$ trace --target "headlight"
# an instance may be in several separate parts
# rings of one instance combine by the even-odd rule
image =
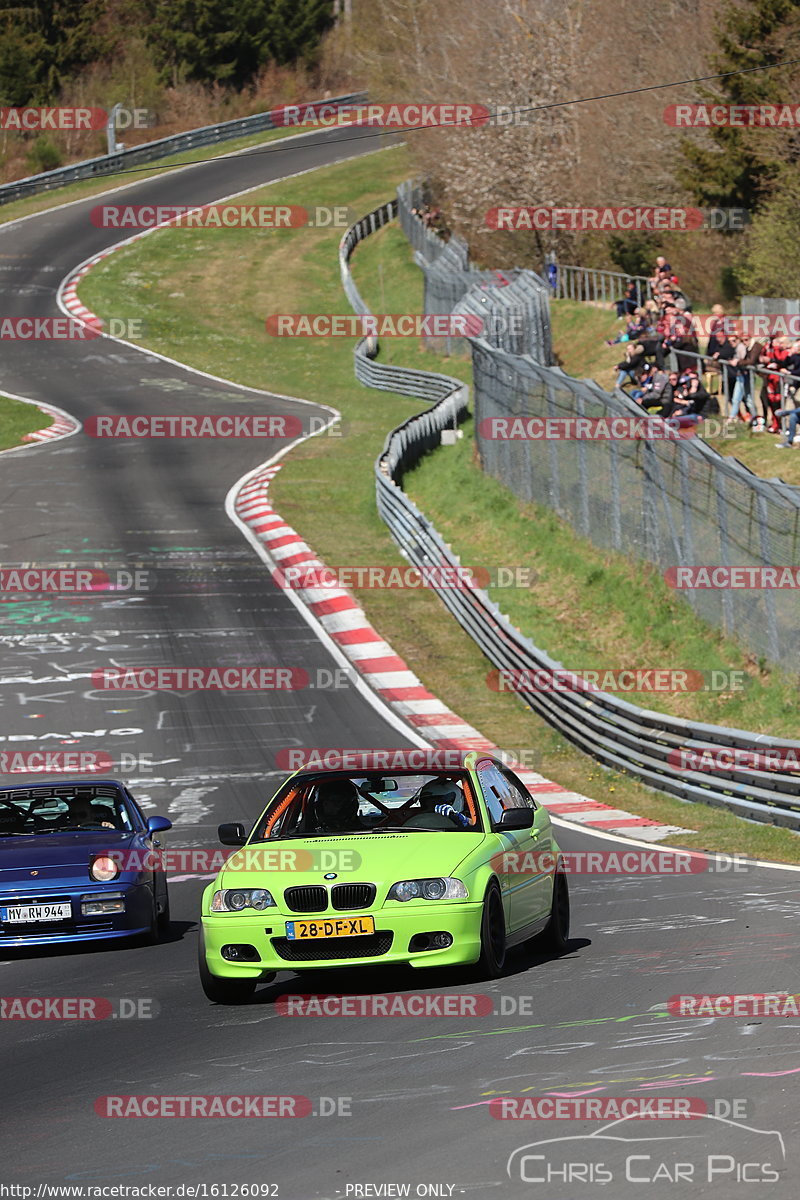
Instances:
[[[265,889],[228,889],[215,892],[211,906],[211,912],[240,911],[247,908],[262,910],[275,905],[274,899],[269,891]]]
[[[455,899],[463,899],[468,898],[468,890],[461,880],[449,877],[433,878],[402,881],[394,884],[390,889],[386,899],[404,902],[416,899],[432,900]]]
[[[91,878],[99,882],[107,882],[115,879],[120,872],[119,863],[107,855],[101,855],[92,860],[89,867],[89,874]]]

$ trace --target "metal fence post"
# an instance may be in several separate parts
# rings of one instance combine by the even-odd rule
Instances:
[[[769,656],[776,662],[780,661],[781,648],[778,627],[775,597],[771,589],[767,588],[764,592],[764,601],[769,643]],[[772,564],[772,556],[768,529],[769,523],[769,513],[766,499],[763,494],[757,492],[756,503],[758,514],[758,526],[762,563],[767,564]]]

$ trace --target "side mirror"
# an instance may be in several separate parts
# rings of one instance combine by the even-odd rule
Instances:
[[[247,839],[247,833],[244,825],[237,822],[235,823],[223,823],[218,826],[218,836],[219,840],[223,845],[236,846],[244,845]]]
[[[529,829],[533,827],[535,819],[535,811],[528,808],[519,808],[515,807],[504,811],[500,820],[494,826],[495,831],[504,832]]]
[[[148,834],[156,834],[160,832],[164,832],[172,828],[172,822],[166,818],[159,816],[152,816],[147,819],[147,828]]]

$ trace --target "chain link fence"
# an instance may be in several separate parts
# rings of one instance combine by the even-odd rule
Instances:
[[[660,440],[575,440],[497,436],[497,419],[529,421],[577,418],[643,417],[642,408],[619,390],[611,395],[591,381],[573,379],[549,364],[538,345],[535,353],[518,353],[485,337],[471,338],[477,446],[483,468],[522,499],[549,507],[594,545],[646,561],[663,571],[680,566],[797,566],[800,562],[800,490],[778,481],[759,479],[734,457],[721,455],[698,437]],[[682,589],[689,621],[693,613],[736,639],[751,652],[790,671],[800,673],[799,607],[796,591],[787,589]],[[474,287],[455,307],[456,312],[474,313],[485,293]],[[408,201],[399,196],[398,210],[404,229],[421,221],[403,210]],[[428,231],[412,235],[427,242]]]
[[[800,806],[797,802],[797,777],[791,765],[800,754],[800,744],[741,730],[689,721],[640,708],[608,693],[551,692],[534,688],[520,693],[526,703],[577,747],[608,767],[631,774],[651,786],[681,798],[726,808],[750,819],[800,829]],[[402,489],[403,475],[466,416],[468,389],[452,378],[430,373],[427,389],[420,390],[420,371],[393,368],[392,390],[440,398],[431,407],[390,431],[375,467],[377,509],[405,557],[416,566],[460,566],[459,559]],[[478,588],[447,588],[434,585],[439,597],[493,665],[500,669],[553,672],[562,667],[515,628],[485,592]],[[349,258],[356,244],[393,217],[393,206],[390,201],[348,230],[339,248],[344,289],[358,313],[367,309],[349,273]],[[579,405],[585,392],[599,404],[605,395],[599,387],[571,380],[557,369],[547,370],[528,360],[523,365],[535,368],[529,390],[534,391],[540,381],[554,390],[563,381],[567,403],[569,388],[576,385],[582,392],[569,393]],[[476,362],[485,354],[492,371],[507,358],[513,371],[522,360],[478,341],[473,344]],[[710,750],[723,756],[719,770],[694,769],[694,758]],[[786,758],[768,769],[750,757],[753,749]],[[592,530],[592,509],[579,513],[585,529]],[[364,357],[364,342],[356,347],[356,373],[360,379],[358,360]],[[620,512],[620,490],[617,486],[615,511]],[[619,541],[623,529],[616,528],[613,537]],[[385,386],[382,381],[364,380],[374,386]]]
[[[397,188],[397,207],[400,224],[415,250],[415,260],[424,275],[424,311],[426,315],[446,315],[458,311],[481,317],[486,340],[513,353],[530,353],[539,361],[552,361],[549,308],[550,287],[532,271],[516,269],[510,271],[480,270],[469,263],[468,243],[456,235],[445,240],[425,224],[421,215],[427,204],[422,185],[408,181]],[[469,354],[469,344],[463,337],[444,336],[423,338],[425,347],[441,354]]]

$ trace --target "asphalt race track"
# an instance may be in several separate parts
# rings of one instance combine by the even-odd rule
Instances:
[[[172,879],[172,938],[155,947],[20,953],[0,964],[2,996],[118,996],[150,1003],[152,1019],[93,1021],[1,1021],[0,1172],[4,1184],[33,1186],[32,1196],[58,1195],[49,1185],[173,1185],[189,1184],[252,1185],[283,1200],[400,1195],[518,1197],[796,1196],[800,1185],[797,1084],[800,1073],[800,1021],[792,1018],[686,1018],[665,1011],[670,995],[798,991],[798,873],[751,866],[744,870],[682,875],[580,875],[572,878],[573,936],[569,954],[550,960],[513,952],[504,978],[492,984],[432,973],[324,973],[298,982],[288,970],[242,1009],[207,1003],[196,979],[197,918],[202,878]],[[0,559],[6,563],[146,564],[158,581],[151,593],[0,604],[0,750],[33,745],[8,738],[33,737],[49,748],[100,750],[138,764],[124,774],[148,811],[172,818],[171,846],[214,847],[219,820],[252,820],[274,787],[277,749],[302,745],[395,747],[411,743],[357,691],[128,694],[93,690],[90,673],[105,666],[252,664],[303,667],[314,676],[336,665],[224,512],[225,496],[236,480],[285,446],[283,441],[98,441],[80,434],[58,443],[0,457]],[[322,410],[216,382],[132,348],[99,338],[82,342],[3,342],[0,389],[58,405],[81,419],[98,413],[290,412],[306,423]],[[57,316],[56,290],[70,270],[119,236],[90,224],[95,197],[0,230],[2,315]],[[369,148],[331,133],[303,139],[278,154],[242,154],[132,185],[130,203],[199,204]],[[710,1115],[690,1121],[497,1120],[488,1101],[500,1096],[699,1097]],[[111,1119],[95,1114],[98,1097],[118,1095],[306,1095],[313,1113],[301,1119]],[[493,1016],[289,1017],[275,1010],[276,997],[297,992],[489,994]],[[566,849],[617,849],[619,842],[561,827]]]

